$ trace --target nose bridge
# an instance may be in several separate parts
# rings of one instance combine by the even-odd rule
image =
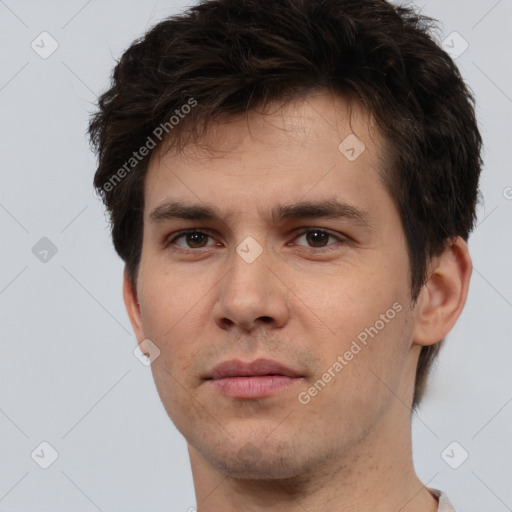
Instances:
[[[270,272],[268,266],[271,262],[267,251],[265,251],[262,244],[252,237],[247,237],[238,244],[230,257],[229,262],[230,270],[227,275],[226,283],[227,287],[225,291],[236,291],[240,299],[244,295],[255,294],[253,293],[262,294],[269,285],[269,276]]]
[[[285,288],[269,269],[273,264],[271,255],[265,250],[263,245],[251,237],[246,237],[236,247],[229,258],[229,270],[225,276],[219,284],[217,303],[214,309],[215,320],[219,325],[236,324],[246,327],[254,325],[256,320],[264,318],[265,323],[270,318],[280,325],[285,320],[287,309]]]

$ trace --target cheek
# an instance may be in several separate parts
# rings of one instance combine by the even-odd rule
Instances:
[[[342,325],[343,319],[339,319],[337,337],[333,336],[328,344],[320,345],[322,353],[322,366],[318,375],[311,382],[310,392],[315,395],[310,404],[315,411],[328,411],[332,423],[347,426],[343,431],[358,430],[363,425],[368,426],[377,421],[400,393],[409,352],[407,339],[410,333],[408,314],[405,307],[399,312],[387,308],[377,309],[378,315],[391,311],[386,318],[388,323],[374,315],[368,315],[366,319],[343,317],[347,321]]]
[[[306,337],[313,342],[322,360],[321,374],[329,371],[338,360],[338,355],[343,358],[343,369],[335,372],[337,384],[358,394],[370,395],[385,387],[378,378],[394,386],[405,364],[409,351],[412,332],[411,312],[408,308],[409,289],[404,275],[395,278],[389,277],[389,273],[379,271],[362,276],[354,272],[338,278],[324,279],[321,286],[303,282],[300,297],[304,302],[297,301],[295,307],[299,317],[299,324],[306,326]]]
[[[189,275],[185,278],[182,272],[177,271],[171,272],[158,262],[148,261],[141,269],[139,298],[143,322],[153,336],[166,338],[165,333],[171,333],[174,329],[178,328],[182,322],[186,322],[188,317],[194,314],[194,308],[201,298],[201,285]]]
[[[299,300],[295,301],[294,310],[301,311],[305,321],[306,315],[315,316],[327,326],[331,334],[349,338],[356,336],[359,332],[372,325],[378,320],[380,315],[386,312],[395,302],[400,300],[403,294],[400,284],[386,278],[387,274],[374,271],[364,273],[354,268],[347,268],[314,280],[305,279],[298,276],[294,279],[295,283],[295,294]]]
[[[199,422],[200,414],[197,404],[191,397],[191,392],[197,384],[198,375],[193,374],[194,364],[200,352],[201,327],[198,315],[201,303],[199,291],[192,286],[187,286],[183,279],[172,279],[168,272],[141,273],[141,292],[139,296],[141,314],[146,336],[154,342],[160,350],[160,354],[150,366],[159,396],[168,414],[180,431],[194,418]]]
[[[147,259],[144,266],[141,266],[139,299],[142,319],[146,334],[161,350],[162,365],[175,376],[185,375],[191,385],[195,385],[194,376],[189,373],[197,367],[197,362],[209,357],[216,346],[211,341],[214,331],[212,316],[213,301],[216,295],[215,288],[218,284],[218,276],[212,273],[199,275],[196,271],[188,270],[188,272],[177,268],[170,272],[165,262]]]

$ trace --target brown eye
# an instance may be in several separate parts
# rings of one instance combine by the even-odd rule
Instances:
[[[335,235],[327,231],[321,229],[315,228],[305,230],[296,238],[296,242],[301,239],[304,238],[306,242],[306,246],[313,249],[316,248],[320,249],[325,248],[330,248],[329,246],[336,245],[333,243],[328,243],[329,239],[334,239],[335,241],[342,242],[344,241],[343,237]],[[296,245],[305,245],[300,243]]]
[[[186,235],[185,236],[186,243],[193,248],[202,247],[205,245],[204,241],[207,241],[208,236],[203,233],[197,232],[193,233],[190,233]]]
[[[330,235],[327,233],[320,231],[314,230],[316,231],[311,231],[306,234],[306,239],[310,245],[311,244],[314,247],[323,247],[328,240]]]
[[[211,239],[211,236],[206,233],[199,231],[186,231],[179,234],[167,243],[167,246],[173,245],[173,244],[184,249],[197,249],[202,248],[208,246],[208,239]],[[185,244],[179,243],[176,241],[183,239]]]

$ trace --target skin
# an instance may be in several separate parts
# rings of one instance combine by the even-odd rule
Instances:
[[[181,152],[153,153],[145,183],[144,233],[140,270],[135,287],[125,274],[123,298],[142,351],[152,353],[148,338],[161,352],[151,365],[158,392],[168,415],[187,440],[199,512],[230,511],[318,511],[322,510],[436,512],[438,503],[418,478],[413,467],[410,432],[414,374],[421,347],[439,342],[452,328],[465,304],[472,267],[466,243],[460,238],[448,241],[445,252],[430,262],[428,278],[415,305],[410,302],[409,260],[399,214],[380,177],[384,164],[383,142],[368,116],[354,106],[350,120],[347,102],[322,91],[260,113],[254,111],[215,124],[200,145],[189,145]],[[236,399],[219,394],[203,377],[218,363],[235,358],[250,361],[262,357],[276,360],[300,372],[303,379],[265,399]],[[346,218],[300,218],[274,222],[269,212],[278,205],[335,198],[367,212],[369,226]],[[305,405],[297,399],[325,374],[364,329],[374,325],[396,302],[403,307],[333,378]],[[150,213],[170,199],[217,207],[222,218],[214,220],[169,219],[152,223]],[[353,132],[367,147],[357,159],[349,162],[337,146]],[[261,246],[262,253],[249,264],[235,250],[249,235]],[[206,234],[197,238],[177,237],[180,230],[194,228]],[[305,228],[324,229],[334,236],[329,237],[304,233]]]

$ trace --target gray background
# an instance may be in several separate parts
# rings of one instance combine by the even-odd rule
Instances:
[[[131,42],[159,20],[185,7],[185,1],[48,1],[0,0],[0,106],[1,110],[0,265],[0,511],[186,511],[196,503],[185,442],[166,415],[158,397],[150,371],[133,354],[136,342],[124,309],[121,292],[123,266],[113,250],[102,204],[93,194],[91,183],[96,164],[84,132],[97,95],[106,88],[114,61]],[[512,444],[510,438],[512,420],[511,343],[512,283],[509,264],[512,259],[512,175],[510,169],[510,119],[512,112],[512,1],[433,0],[416,4],[441,21],[441,38],[460,51],[466,40],[470,47],[455,60],[477,97],[478,114],[485,143],[485,168],[482,180],[483,203],[479,206],[479,223],[469,242],[475,267],[466,308],[443,349],[425,401],[413,423],[414,456],[418,474],[427,485],[445,490],[459,512],[512,510]],[[51,50],[51,41],[38,35],[45,30],[58,42],[58,49],[45,60],[31,48],[32,41]],[[40,467],[52,454],[41,442],[47,441],[59,455],[47,470]],[[46,236],[58,251],[43,253],[49,241],[38,242]],[[470,457],[455,470],[465,454]]]

